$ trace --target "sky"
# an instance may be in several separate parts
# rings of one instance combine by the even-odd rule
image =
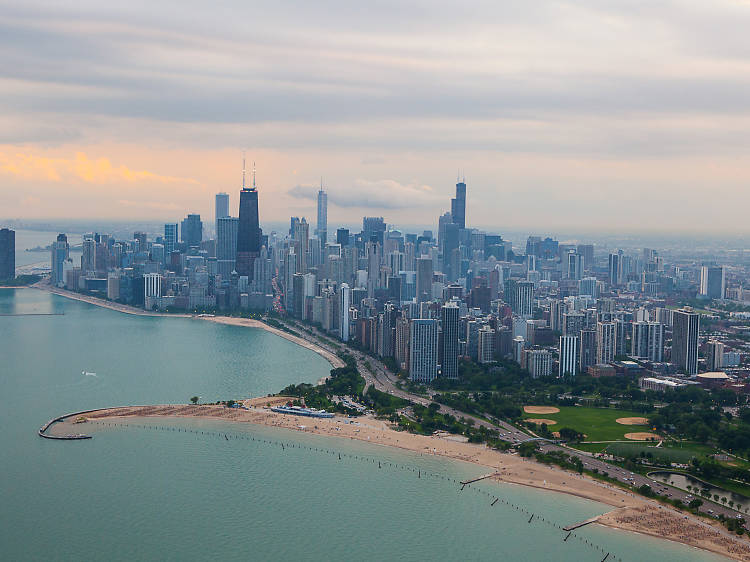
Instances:
[[[315,193],[322,182],[329,195],[329,224],[357,222],[362,215],[382,216],[396,226],[436,224],[438,216],[448,210],[458,174],[468,185],[467,224],[502,232],[503,228],[545,232],[555,230],[747,232],[750,193],[750,1],[501,1],[460,3],[439,1],[303,2],[110,2],[71,0],[64,2],[0,2],[0,219],[50,219],[177,220],[190,211],[212,218],[214,193],[230,192],[232,213],[236,215],[244,149],[249,171],[255,161],[262,221],[286,221],[291,214],[315,219]]]

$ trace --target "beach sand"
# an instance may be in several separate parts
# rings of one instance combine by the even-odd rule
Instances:
[[[599,523],[610,527],[637,532],[682,543],[733,558],[750,562],[750,543],[745,539],[735,537],[722,528],[616,487],[581,475],[538,463],[532,460],[490,449],[484,445],[465,443],[442,437],[418,435],[395,430],[386,422],[369,417],[361,417],[354,420],[338,416],[330,419],[307,418],[275,413],[266,408],[265,404],[275,399],[283,401],[287,398],[265,397],[244,401],[249,410],[212,405],[170,405],[112,408],[85,414],[88,419],[119,419],[166,416],[212,418],[238,422],[244,422],[357,440],[385,446],[395,447],[423,454],[432,454],[472,463],[488,468],[497,473],[494,478],[500,481],[568,494],[596,501],[618,508],[600,518]],[[85,424],[78,424],[75,431],[85,431]]]

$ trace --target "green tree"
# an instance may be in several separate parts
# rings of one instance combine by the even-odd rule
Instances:
[[[190,400],[192,403],[193,404],[197,404],[199,397],[198,396],[194,396],[190,398]]]

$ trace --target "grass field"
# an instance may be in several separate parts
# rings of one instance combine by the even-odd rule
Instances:
[[[656,460],[667,463],[673,462],[686,464],[694,457],[701,457],[703,452],[688,448],[673,448],[649,446],[644,444],[636,443],[611,443],[606,448],[606,452],[620,457],[638,456],[641,452],[646,453],[651,453],[652,457]]]
[[[622,417],[640,417],[644,415],[637,412],[615,409],[584,407],[561,407],[559,413],[541,415],[524,413],[523,418],[530,419],[543,417],[554,420],[558,423],[549,427],[551,431],[556,431],[563,427],[568,427],[587,435],[586,441],[606,441],[625,440],[624,434],[648,430],[647,426],[637,425],[619,425],[615,420]]]

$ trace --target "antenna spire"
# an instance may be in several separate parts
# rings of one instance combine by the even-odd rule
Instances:
[[[244,190],[246,187],[245,179],[246,175],[245,156],[245,151],[243,150],[242,171],[242,189]]]
[[[256,171],[255,162],[253,162],[253,189],[256,189]]]

